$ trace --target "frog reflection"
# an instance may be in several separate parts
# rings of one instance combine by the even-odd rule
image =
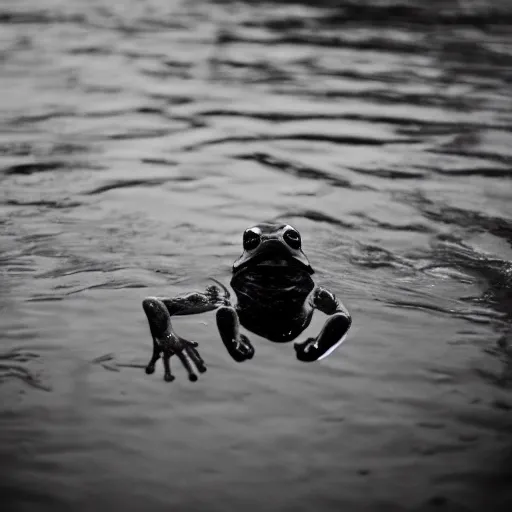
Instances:
[[[176,355],[187,371],[191,381],[198,380],[193,365],[200,374],[206,371],[206,366],[197,349],[198,345],[177,335],[172,328],[171,319],[172,315],[187,315],[216,310],[216,319],[220,336],[228,352],[235,361],[242,362],[253,357],[254,349],[248,338],[240,332],[240,326],[271,341],[280,343],[294,340],[309,326],[315,308],[329,315],[319,335],[294,344],[297,359],[306,362],[317,361],[327,356],[342,343],[351,325],[351,315],[330,291],[315,284],[311,276],[314,272],[303,251],[299,232],[288,224],[261,223],[248,229],[243,234],[243,253],[234,263],[231,285],[236,295],[236,304],[232,305],[229,291],[217,281],[203,292],[194,292],[172,298],[148,297],[143,302],[143,308],[147,316],[153,340],[153,353],[145,373],[154,373],[156,363],[162,355],[165,381],[174,381],[169,362],[171,355]]]

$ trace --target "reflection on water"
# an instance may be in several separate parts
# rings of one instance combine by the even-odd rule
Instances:
[[[258,2],[217,2],[6,0],[0,7],[0,293],[1,493],[8,510],[92,510],[121,505],[126,510],[312,510],[510,510],[511,498],[512,285],[512,196],[511,11],[507,1],[409,2]],[[231,264],[240,251],[241,232],[261,220],[287,221],[299,229],[319,283],[327,286],[345,302],[355,319],[349,339],[337,352],[317,365],[298,364],[290,345],[277,346],[252,336],[257,355],[251,362],[236,366],[224,351],[211,314],[178,319],[175,329],[198,342],[210,371],[195,385],[179,374],[172,386],[142,371],[152,345],[140,301],[147,295],[173,295],[204,287],[208,275],[228,283]],[[311,332],[318,331],[324,318],[313,318]]]

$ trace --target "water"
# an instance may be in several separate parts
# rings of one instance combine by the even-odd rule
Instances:
[[[287,511],[510,510],[511,492],[512,278],[512,128],[510,15],[504,3],[412,3],[398,9],[382,2],[343,11],[292,3],[132,1],[4,0],[0,8],[0,294],[1,498],[5,511],[122,510]],[[282,220],[298,227],[318,282],[334,291],[352,312],[354,323],[345,345],[320,364],[297,363],[292,346],[271,344],[252,335],[257,354],[252,361],[237,366],[223,349],[212,314],[177,319],[175,326],[182,335],[199,342],[210,371],[193,384],[178,366],[175,383],[165,384],[161,367],[150,377],[140,368],[149,359],[152,343],[140,301],[147,295],[170,296],[205,287],[209,275],[228,283],[232,261],[239,255],[242,230],[259,220]],[[305,335],[317,333],[324,320],[319,316]]]

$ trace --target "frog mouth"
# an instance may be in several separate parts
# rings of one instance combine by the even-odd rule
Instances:
[[[294,268],[305,271],[311,274],[314,273],[306,257],[302,251],[292,249],[276,240],[269,240],[264,242],[261,246],[250,252],[246,251],[235,263],[233,269],[236,273],[246,268],[277,269]]]
[[[290,261],[282,258],[267,258],[255,263],[256,266],[260,266],[281,267],[287,267],[292,265],[294,261]]]
[[[244,268],[248,268],[272,271],[287,270],[307,270],[307,266],[301,261],[299,261],[292,256],[279,254],[272,255],[270,254],[262,254],[255,256],[244,264],[240,269]]]

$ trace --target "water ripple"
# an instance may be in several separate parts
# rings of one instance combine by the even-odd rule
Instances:
[[[5,353],[0,353],[0,383],[2,383],[14,379],[18,379],[34,388],[45,391],[51,391],[51,388],[45,384],[38,374],[24,365],[18,363],[29,363],[39,358],[41,356],[37,353],[19,349],[14,349]]]
[[[270,167],[277,169],[282,172],[288,174],[301,178],[318,180],[328,185],[338,187],[358,190],[363,189],[370,189],[370,187],[364,186],[357,186],[340,176],[334,176],[333,174],[301,164],[297,162],[293,162],[287,159],[282,159],[267,153],[256,152],[254,153],[237,155],[236,158],[243,160],[253,160]]]
[[[510,174],[512,131],[510,29],[512,12],[508,0],[436,1],[231,1],[95,0],[8,0],[0,6],[2,80],[0,86],[0,336],[4,351],[0,356],[2,452],[10,467],[2,481],[14,509],[31,509],[36,498],[49,499],[54,509],[101,509],[107,503],[127,503],[134,510],[209,506],[229,510],[270,508],[288,510],[430,509],[501,510],[510,492],[506,485],[510,466],[512,247]],[[197,341],[210,370],[198,387],[179,379],[171,386],[145,374],[140,365],[151,352],[151,339],[140,303],[146,295],[173,296],[204,288],[210,274],[228,284],[231,264],[240,253],[243,229],[266,218],[296,225],[319,283],[337,294],[354,316],[348,341],[320,365],[298,365],[292,351],[255,339],[256,355],[251,365],[233,365],[223,350],[212,315],[180,317],[172,321],[178,333]],[[315,314],[306,337],[317,336],[325,317]],[[43,357],[43,347],[53,345],[52,357]],[[52,374],[51,393],[47,382],[42,371]],[[198,491],[190,503],[190,481]]]

